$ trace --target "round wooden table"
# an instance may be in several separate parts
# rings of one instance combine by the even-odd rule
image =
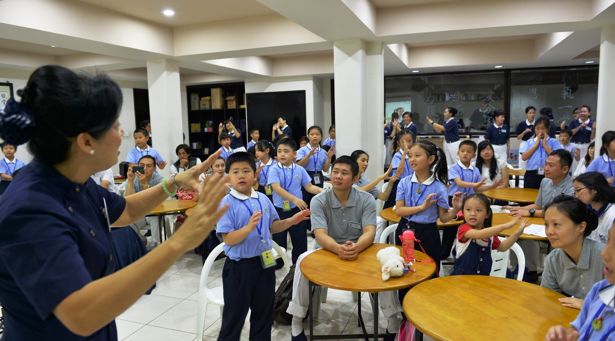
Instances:
[[[550,326],[557,325],[567,325],[576,318],[580,310],[564,307],[557,301],[564,296],[554,291],[536,285],[510,279],[487,276],[460,275],[437,278],[417,285],[404,297],[403,309],[406,316],[416,327],[421,332],[437,340],[542,340]]]
[[[493,213],[492,225],[494,226],[506,223],[516,218],[506,213]],[[523,233],[519,239],[526,240],[543,241],[547,241],[549,240],[545,237]],[[538,217],[526,217],[529,224],[545,225],[544,218]],[[500,235],[508,237],[512,234],[517,230],[518,226],[515,226],[511,228],[500,232]]]
[[[373,300],[372,305],[374,317],[374,339],[377,340],[378,330],[378,316],[379,310],[377,293],[382,292],[407,288],[422,282],[432,277],[436,269],[436,264],[430,257],[421,252],[415,250],[415,256],[418,261],[414,264],[415,272],[408,272],[401,277],[393,278],[383,282],[381,275],[381,266],[375,255],[381,249],[392,246],[388,244],[374,244],[361,253],[355,261],[348,261],[340,259],[336,254],[324,249],[316,250],[305,257],[300,264],[301,271],[310,282],[310,288],[311,300],[315,299],[313,293],[315,285],[347,291],[372,293]],[[310,339],[319,338],[313,334],[313,315],[310,311]],[[360,303],[360,298],[358,310],[360,322],[362,321]],[[357,335],[358,338],[368,337],[364,335]],[[334,335],[328,335],[327,338],[335,338]],[[310,308],[315,304],[310,304]]]
[[[387,221],[391,223],[398,223],[402,219],[394,211],[392,207],[384,209],[380,212],[380,216]],[[451,220],[445,223],[441,222],[440,219],[437,219],[437,226],[441,229],[449,227],[457,227],[462,224],[463,224],[463,220]]]
[[[508,201],[520,203],[534,203],[537,197],[538,193],[538,189],[526,188],[495,188],[481,193],[492,199]]]
[[[162,243],[167,237],[167,230],[165,224],[164,216],[170,214],[177,214],[182,213],[191,208],[196,206],[196,201],[190,200],[165,200],[160,204],[152,209],[146,216],[159,216],[159,228],[161,240]]]

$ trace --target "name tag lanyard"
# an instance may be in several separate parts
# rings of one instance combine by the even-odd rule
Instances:
[[[414,182],[411,182],[410,199],[410,206],[413,207],[417,205],[421,200],[422,196],[425,194],[426,190],[426,188],[423,190],[419,192],[419,190],[417,190],[417,192],[419,195],[415,202],[414,197],[414,192],[413,190]],[[419,187],[420,189],[420,185],[419,183]],[[427,186],[426,186],[424,187],[429,187]]]
[[[278,165],[282,170],[283,175],[284,179],[284,183],[283,188],[287,191],[289,191],[289,189],[292,184],[292,183],[294,176],[294,172],[295,168],[294,165],[291,165],[291,173],[290,180],[288,184],[286,182],[286,173],[284,168],[280,165]]]
[[[262,232],[263,217],[262,215],[257,226],[257,232],[261,238],[261,241],[264,245],[265,241]],[[248,211],[251,218],[254,213],[251,208],[251,207],[245,202],[250,200],[251,199],[246,200],[242,200],[236,199],[238,200],[243,204]],[[262,205],[259,199],[256,199],[259,205],[260,211],[263,214],[263,210]]]
[[[465,178],[464,177],[464,170],[461,166],[457,165],[460,171],[460,176],[462,181],[465,182],[466,182]],[[467,194],[467,191],[469,191],[469,188],[463,188],[462,191]],[[474,174],[472,174],[469,180],[473,182],[474,180]],[[471,172],[473,171],[470,169],[466,169],[468,170]]]
[[[268,174],[270,169],[269,168],[267,165],[263,165],[263,167],[261,171],[261,175],[262,173],[264,177],[264,181],[265,185],[267,185],[268,179]]]

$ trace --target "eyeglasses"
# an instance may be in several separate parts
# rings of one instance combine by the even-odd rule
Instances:
[[[588,187],[584,187],[580,188],[574,188],[575,195],[576,194],[577,194],[581,191],[587,188]]]

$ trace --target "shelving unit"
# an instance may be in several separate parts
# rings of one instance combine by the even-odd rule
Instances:
[[[245,88],[244,83],[225,83],[223,84],[212,84],[187,86],[187,94],[189,129],[189,144],[192,150],[192,155],[204,159],[220,147],[217,141],[219,124],[233,117],[234,125],[241,131],[243,143],[247,143],[245,130],[246,124]]]

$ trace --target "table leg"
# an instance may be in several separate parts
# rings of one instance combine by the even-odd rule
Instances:
[[[309,320],[309,331],[310,333],[309,340],[312,341],[314,340],[313,316],[314,294],[315,288],[314,284],[310,281],[309,282],[309,304],[308,308]]]
[[[423,341],[423,333],[417,329],[415,329],[415,341]]]
[[[164,215],[159,215],[158,230],[159,228],[160,244],[162,244],[166,239],[166,230],[164,226],[165,222]]]
[[[364,321],[363,316],[362,318],[361,301],[361,293],[359,292],[357,293],[358,297],[358,324],[361,328],[364,336],[365,341],[367,341],[370,339],[369,338]]]
[[[378,293],[374,293],[372,296],[373,297],[372,306],[373,313],[374,319],[374,341],[378,341],[379,339],[379,335],[378,337],[379,331],[379,310]]]

